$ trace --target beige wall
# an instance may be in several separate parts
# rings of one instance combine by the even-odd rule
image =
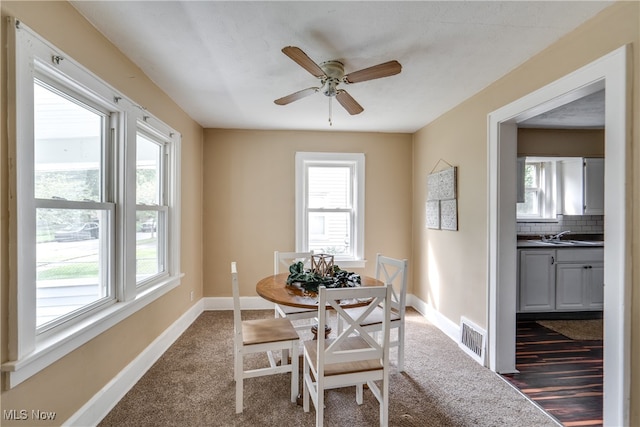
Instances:
[[[290,251],[295,249],[295,205],[294,156],[297,151],[348,152],[365,152],[366,187],[365,200],[365,256],[368,261],[365,270],[352,270],[373,276],[376,252],[381,252],[394,257],[411,259],[411,135],[405,134],[229,130],[206,129],[204,139],[204,247],[204,295],[208,297],[230,296],[229,262],[237,260],[242,295],[255,295],[255,282],[273,271],[273,250]]]
[[[563,156],[590,157],[604,157],[604,130],[600,129],[596,130],[586,130],[542,129],[522,128],[518,130],[518,156],[547,156],[552,157]]]
[[[182,134],[182,206],[189,207],[182,210],[182,271],[186,274],[179,287],[13,389],[1,391],[1,409],[37,409],[57,412],[56,422],[38,422],[42,426],[59,424],[72,415],[117,374],[193,304],[190,300],[190,291],[194,291],[197,300],[202,296],[202,128],[185,114],[173,101],[162,92],[129,60],[90,25],[67,2],[8,2],[2,1],[2,30],[3,40],[6,33],[5,16],[14,16],[129,97],[142,105]],[[5,49],[3,48],[0,80],[2,84],[2,121],[0,159],[1,222],[0,231],[1,275],[0,280],[2,323],[0,345],[1,361],[7,361],[8,253],[8,196],[7,179],[8,175],[7,146],[6,126],[7,90]],[[24,421],[10,422],[2,419],[2,425],[24,425]]]
[[[471,98],[416,133],[414,137],[414,247],[412,259],[422,261],[414,263],[414,294],[431,304],[450,320],[457,324],[462,314],[486,327],[488,286],[487,275],[487,115],[492,112],[628,43],[632,44],[633,58],[633,89],[630,94],[634,113],[629,132],[631,144],[628,178],[631,197],[627,214],[633,219],[631,250],[628,263],[633,266],[632,301],[632,358],[631,425],[640,425],[640,328],[640,225],[640,126],[639,103],[640,97],[639,48],[640,4],[635,1],[616,4]],[[424,227],[425,193],[426,177],[432,166],[441,158],[458,167],[459,205],[459,232],[451,232],[428,230]]]

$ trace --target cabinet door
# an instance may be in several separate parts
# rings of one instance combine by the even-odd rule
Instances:
[[[588,265],[572,263],[566,264],[558,264],[556,268],[556,309],[561,310],[585,310],[585,301],[587,297],[587,290],[585,284],[588,271]]]
[[[582,215],[584,206],[583,195],[583,162],[582,158],[571,158],[561,162],[562,207],[563,214],[568,215]]]
[[[521,312],[541,312],[554,310],[555,306],[555,250],[520,250],[519,291],[519,307]]]
[[[589,215],[604,215],[604,159],[600,158],[584,158],[584,214]]]
[[[562,212],[567,215],[604,215],[604,158],[571,158],[561,162]]]
[[[590,264],[588,281],[587,285],[588,287],[587,291],[588,295],[587,305],[589,309],[602,309],[604,300],[604,268],[603,264]]]

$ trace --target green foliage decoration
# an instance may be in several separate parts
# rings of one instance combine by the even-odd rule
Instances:
[[[303,262],[297,262],[292,264],[289,268],[290,273],[287,279],[287,284],[292,284],[297,283],[305,290],[311,292],[318,292],[318,287],[323,286],[330,288],[356,287],[361,285],[361,278],[358,274],[341,269],[335,264],[333,268],[333,276],[322,276],[314,272],[309,269],[305,270]]]

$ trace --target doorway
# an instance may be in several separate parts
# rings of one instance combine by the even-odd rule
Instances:
[[[630,308],[625,304],[630,291],[630,267],[627,262],[626,203],[625,189],[627,161],[627,61],[629,48],[625,46],[562,78],[524,97],[489,114],[489,152],[488,159],[489,181],[488,321],[489,329],[488,340],[489,368],[498,373],[515,373],[516,277],[516,228],[515,221],[516,185],[517,123],[606,88],[605,105],[605,232],[604,361],[604,385],[603,417],[605,425],[628,425],[629,410],[630,337],[629,332]]]

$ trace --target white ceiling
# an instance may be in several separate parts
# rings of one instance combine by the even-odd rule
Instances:
[[[481,2],[431,1],[394,2],[390,1],[286,2],[156,1],[72,1],[73,6],[135,63],[186,112],[205,128],[282,129],[400,132],[414,132],[507,73],[612,3],[600,1]],[[317,84],[318,80],[282,53],[280,49],[289,45],[298,46],[317,63],[334,59],[343,62],[347,73],[394,59],[403,64],[402,72],[395,76],[343,86],[365,109],[360,115],[350,116],[334,99],[332,127],[328,124],[329,100],[320,92],[285,106],[273,104],[275,99]]]
[[[518,123],[518,127],[539,128],[570,128],[591,129],[595,128],[599,129],[605,127],[605,90],[603,89],[592,94],[588,95],[522,122]]]

